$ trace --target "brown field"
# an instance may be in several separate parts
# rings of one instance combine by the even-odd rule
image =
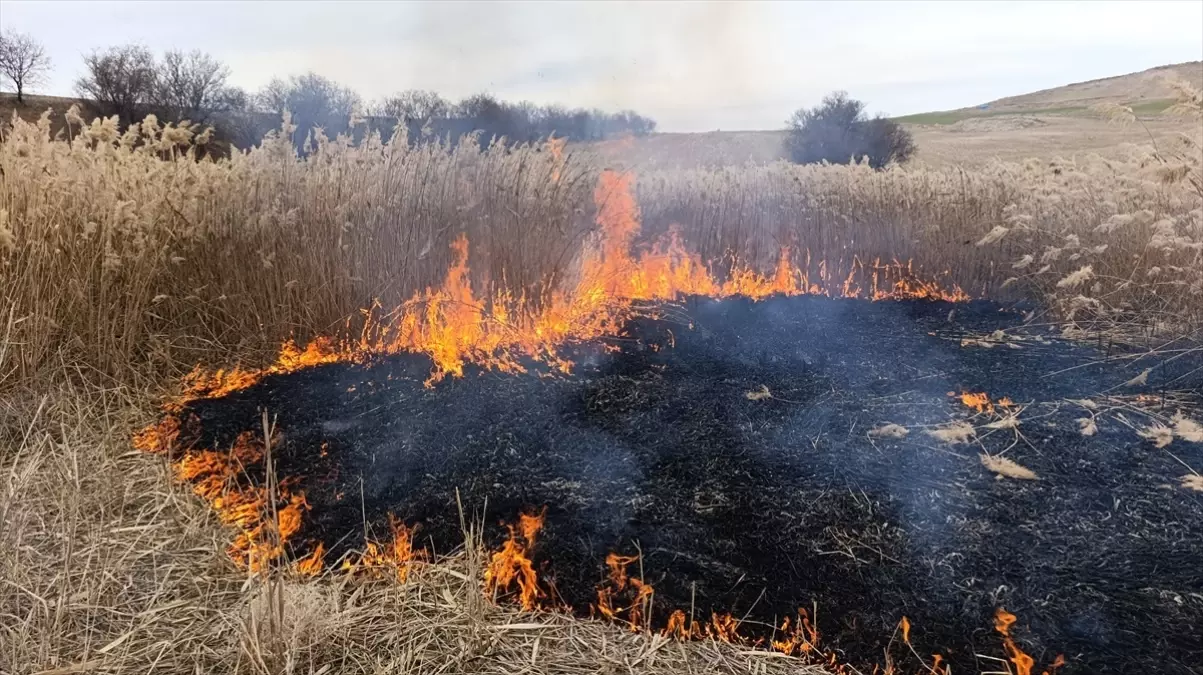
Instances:
[[[1120,158],[1137,148],[1150,146],[1152,138],[1159,146],[1172,144],[1181,133],[1197,132],[1197,125],[1188,120],[1173,118],[1160,114],[1141,116],[1142,124],[1114,124],[1097,115],[1058,113],[1018,113],[988,117],[972,117],[945,124],[907,124],[919,149],[911,163],[936,167],[949,166],[980,167],[999,160],[1011,162],[1033,158],[1074,160],[1096,155],[1106,158]],[[785,131],[744,131],[685,134],[657,134],[644,138],[617,139],[594,144],[581,150],[598,153],[601,162],[641,170],[662,168],[731,167],[785,161]]]
[[[462,551],[397,583],[329,573],[314,581],[245,573],[222,552],[233,532],[174,480],[167,462],[131,451],[130,433],[151,419],[156,402],[194,365],[266,364],[285,339],[307,340],[351,327],[375,301],[389,308],[445,278],[454,239],[468,235],[473,283],[530,293],[571,278],[583,244],[596,229],[593,187],[604,164],[633,168],[645,242],[679,224],[691,248],[710,261],[729,253],[769,270],[784,243],[820,259],[895,257],[941,273],[977,297],[1024,297],[1041,303],[1069,332],[1103,327],[1168,340],[1198,337],[1203,318],[1203,158],[1197,135],[1200,120],[1149,123],[1158,151],[1144,145],[1145,129],[1065,116],[1028,114],[916,128],[922,162],[882,172],[854,166],[799,167],[773,161],[778,132],[656,136],[571,150],[561,159],[554,148],[388,148],[373,137],[358,145],[333,139],[303,160],[278,138],[228,160],[195,161],[193,132],[151,124],[126,132],[105,121],[72,121],[69,141],[52,136],[64,119],[16,123],[0,140],[0,580],[0,673],[230,672],[262,673],[509,672],[548,673],[822,672],[770,654],[705,641],[688,643],[486,602],[481,594],[482,550],[470,532]]]

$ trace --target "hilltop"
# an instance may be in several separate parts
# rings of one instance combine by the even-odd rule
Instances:
[[[1094,116],[1091,108],[1100,104],[1111,103],[1129,106],[1139,115],[1152,115],[1163,111],[1172,104],[1174,92],[1168,81],[1175,79],[1184,80],[1197,88],[1203,88],[1203,62],[1196,61],[1155,67],[1143,71],[1082,82],[999,99],[981,105],[952,110],[914,114],[894,118],[898,121],[910,124],[951,124],[966,119],[1020,114],[1045,115]]]

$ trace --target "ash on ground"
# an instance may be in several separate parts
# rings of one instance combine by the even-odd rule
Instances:
[[[765,634],[800,607],[815,610],[824,643],[853,665],[879,663],[901,617],[908,616],[919,654],[941,653],[959,673],[1000,669],[1001,647],[991,621],[999,606],[1020,616],[1013,634],[1041,664],[1063,652],[1068,673],[1195,673],[1203,662],[1203,497],[1181,481],[1192,470],[1203,471],[1203,444],[1173,437],[1174,414],[1192,415],[1191,372],[1200,364],[1131,355],[1100,340],[1073,342],[1023,325],[1022,314],[992,303],[889,302],[800,297],[760,301],[692,299],[657,318],[636,320],[607,345],[578,345],[574,374],[470,372],[426,388],[431,362],[420,354],[390,357],[371,364],[334,364],[269,378],[224,398],[193,402],[185,412],[199,417],[200,447],[228,448],[240,432],[259,428],[262,409],[277,418],[283,441],[275,451],[278,472],[295,480],[311,507],[294,542],[298,557],[322,541],[329,561],[364,544],[364,532],[385,536],[389,514],[419,528],[418,544],[446,553],[463,543],[455,492],[470,509],[487,505],[487,540],[496,544],[521,511],[547,507],[546,524],[531,557],[563,603],[586,613],[606,575],[606,554],[640,555],[643,579],[654,586],[652,626],[663,625],[671,611],[729,612],[745,621],[744,632]],[[991,409],[979,411],[961,401],[960,393],[986,393]],[[1142,385],[1124,385],[1150,367]]]

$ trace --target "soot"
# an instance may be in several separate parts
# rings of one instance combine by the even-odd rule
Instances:
[[[224,398],[192,402],[203,448],[228,447],[240,432],[259,428],[262,409],[275,416],[283,436],[274,457],[279,475],[292,477],[312,507],[293,542],[298,556],[321,541],[330,560],[363,544],[364,532],[388,533],[388,515],[419,527],[418,544],[445,553],[463,543],[457,502],[487,509],[487,542],[497,545],[520,512],[546,507],[546,523],[531,558],[563,602],[585,613],[605,578],[606,553],[640,554],[643,579],[655,587],[651,624],[662,626],[671,610],[729,612],[763,635],[800,607],[815,609],[823,641],[851,664],[878,664],[901,616],[909,617],[919,653],[941,652],[957,673],[1001,668],[975,655],[1003,656],[991,619],[999,606],[1020,616],[1014,633],[1025,650],[1046,664],[1059,652],[1070,661],[1062,673],[1195,673],[1203,657],[1203,495],[1176,486],[1185,464],[1203,469],[1203,445],[1181,442],[1164,451],[1135,433],[1144,419],[1138,404],[1103,396],[1153,364],[1020,327],[1021,314],[990,303],[879,302],[805,298],[689,300],[658,319],[634,319],[609,345],[580,345],[572,376],[508,375],[475,370],[425,388],[431,362],[420,354],[391,357],[369,364],[334,364],[269,378]],[[1020,411],[1018,428],[993,429],[948,392],[1008,397]],[[1036,473],[1037,480],[1000,479],[978,461],[981,453],[1002,454]],[[979,436],[965,445],[943,444],[924,430],[971,417]],[[1158,386],[1198,367],[1178,361],[1152,370],[1142,405],[1160,406]],[[905,437],[875,437],[867,432],[890,422],[910,429]],[[1077,419],[1095,417],[1098,433],[1084,437]]]

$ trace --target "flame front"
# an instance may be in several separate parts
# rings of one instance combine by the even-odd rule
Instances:
[[[667,236],[636,256],[632,252],[641,229],[639,208],[633,193],[633,175],[607,170],[601,174],[595,191],[597,236],[586,243],[579,255],[572,284],[544,291],[535,299],[500,288],[480,295],[470,284],[469,242],[463,234],[452,243],[453,261],[441,285],[423,290],[391,312],[365,311],[367,318],[360,334],[314,340],[303,349],[287,341],[275,363],[263,369],[195,370],[185,379],[183,395],[175,403],[177,409],[190,400],[217,397],[252,385],[266,375],[282,374],[325,363],[362,360],[375,356],[407,352],[426,353],[434,363],[428,386],[448,375],[461,376],[467,363],[505,372],[525,372],[524,361],[542,361],[565,373],[574,365],[559,352],[565,344],[616,334],[639,301],[672,301],[688,295],[763,298],[776,294],[837,296],[875,300],[926,299],[959,302],[969,298],[957,285],[946,288],[933,281],[921,279],[909,262],[873,260],[812,261],[808,251],[782,246],[773,272],[764,275],[737,260],[720,277],[700,256],[687,250],[679,227],[671,228]]]
[[[227,451],[177,447],[183,428],[178,416],[170,414],[157,424],[146,428],[134,436],[134,447],[143,451],[171,456],[173,473],[177,481],[189,483],[194,493],[210,504],[222,524],[236,527],[238,532],[227,550],[229,557],[239,566],[253,573],[265,572],[275,562],[284,558],[289,541],[301,528],[302,514],[310,508],[303,492],[293,492],[290,479],[282,480],[273,492],[264,487],[245,485],[242,479],[244,467],[262,462],[265,448],[263,439],[250,432],[242,432]],[[315,573],[321,570],[320,560],[305,559],[296,563],[297,568]]]

